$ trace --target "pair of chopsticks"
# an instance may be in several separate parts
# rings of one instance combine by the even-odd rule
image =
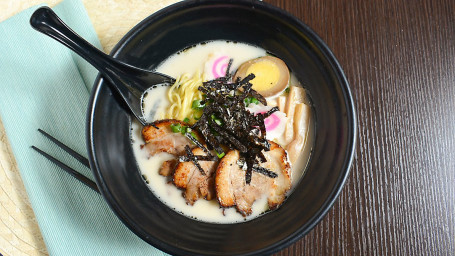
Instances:
[[[47,153],[38,148],[34,146],[31,146],[33,149],[58,166],[75,178],[95,191],[99,193],[100,192],[95,182],[91,180],[82,174],[63,163]],[[90,165],[88,159],[84,157],[58,140],[47,133],[41,129],[38,129],[38,131],[62,149],[81,163],[90,169]]]

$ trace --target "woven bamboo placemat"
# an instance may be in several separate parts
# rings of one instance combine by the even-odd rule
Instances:
[[[15,256],[48,255],[46,248],[23,184],[2,123],[0,119],[0,253],[5,256]],[[107,1],[101,0],[82,0],[105,52],[109,53],[116,43],[136,24],[149,15],[158,10],[178,1],[179,0],[111,0]],[[14,15],[27,8],[41,3],[45,3],[52,7],[62,0],[45,1],[41,0],[0,0],[0,22]]]

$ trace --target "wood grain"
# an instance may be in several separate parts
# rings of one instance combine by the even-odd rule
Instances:
[[[453,1],[385,1],[290,1],[268,0],[268,2],[287,10],[314,29],[334,52],[345,72],[351,87],[357,109],[359,135],[355,162],[346,185],[334,207],[317,227],[299,241],[276,255],[455,255],[455,102],[455,57],[455,6]]]

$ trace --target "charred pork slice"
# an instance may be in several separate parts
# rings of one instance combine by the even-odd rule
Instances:
[[[163,176],[172,176],[176,167],[178,163],[178,159],[171,159],[173,160],[164,161],[162,165],[159,170],[159,174]]]
[[[177,157],[185,153],[185,146],[189,145],[192,149],[195,145],[186,137],[180,133],[175,133],[170,129],[172,124],[188,125],[183,122],[173,119],[166,119],[164,120],[160,120],[155,122],[151,125],[145,126],[142,130],[142,136],[145,142],[145,147],[148,151],[150,155],[154,155],[158,153],[165,152],[174,155],[176,158],[173,160],[166,161],[162,166],[159,171],[160,174],[164,176],[171,176],[178,162]],[[154,124],[158,129],[153,126]]]
[[[228,207],[235,206],[238,212],[245,216],[252,214],[252,206],[255,201],[263,196],[267,196],[268,205],[271,210],[277,207],[284,201],[287,192],[291,186],[291,170],[286,151],[276,143],[270,141],[271,145],[270,151],[263,152],[267,160],[266,162],[260,164],[260,166],[268,169],[278,175],[275,179],[253,171],[250,184],[246,184],[245,177],[245,171],[241,169],[238,163],[240,155],[237,150],[231,150],[222,158],[217,168],[215,181],[217,197],[220,204],[224,207]]]
[[[175,124],[186,125],[185,123],[178,120],[170,119],[163,120],[155,121],[152,125],[145,126],[142,130],[142,136],[146,144],[145,145],[151,155],[153,155],[157,153],[164,152],[177,156],[182,155],[185,151],[185,146],[188,145],[193,146],[192,142],[186,137],[180,133],[174,133],[171,129],[171,125]],[[158,129],[153,126],[154,124]]]
[[[183,194],[188,204],[192,205],[200,198],[204,198],[208,200],[212,200],[215,196],[214,176],[216,172],[216,168],[218,163],[217,161],[205,161],[199,160],[198,162],[201,167],[204,171],[204,175],[200,170],[193,162],[182,162],[178,163],[174,173],[173,180],[175,185],[180,188],[184,190]],[[202,149],[197,147],[192,150],[193,155],[207,155]]]

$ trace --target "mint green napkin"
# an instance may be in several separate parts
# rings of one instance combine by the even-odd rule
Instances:
[[[91,171],[77,162],[59,149],[37,131],[40,127],[83,155],[87,155],[85,141],[85,127],[87,106],[92,85],[98,72],[90,65],[62,45],[50,38],[32,29],[29,23],[30,16],[37,7],[33,7],[5,21],[0,24],[0,114],[34,212],[50,255],[165,255],[136,236],[115,216],[101,196],[75,179],[31,149],[31,144],[39,147],[85,175],[93,179]],[[102,48],[82,3],[78,0],[65,0],[54,8],[55,12],[74,30],[97,47]]]

